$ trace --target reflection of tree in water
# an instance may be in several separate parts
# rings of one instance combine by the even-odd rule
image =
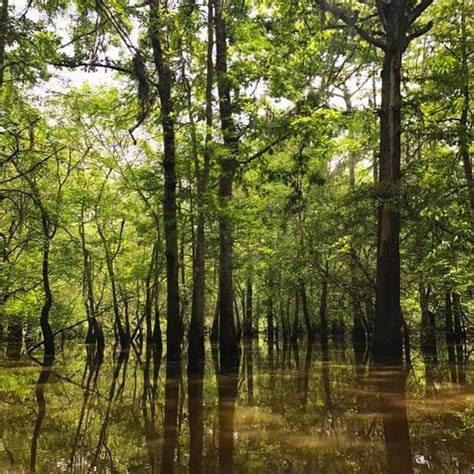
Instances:
[[[142,408],[146,445],[151,469],[152,473],[157,471],[158,457],[157,453],[158,441],[159,438],[156,423],[157,384],[157,380],[161,361],[161,352],[154,349],[147,345],[145,353],[145,361],[143,367],[143,381]],[[151,368],[152,356],[154,363],[153,374],[151,378]]]
[[[189,471],[196,474],[203,472],[203,451],[204,429],[203,395],[204,377],[204,359],[200,357],[194,358],[190,352],[187,371],[188,379],[188,398],[189,420],[190,442],[190,452]]]
[[[170,474],[175,471],[174,460],[176,443],[178,434],[178,411],[179,389],[181,378],[181,364],[178,362],[168,362],[166,368],[165,398],[163,442],[162,459],[161,472],[164,474]]]
[[[37,450],[42,425],[46,412],[45,388],[49,380],[54,362],[54,356],[49,355],[45,355],[43,361],[41,371],[35,387],[35,394],[38,410],[33,433],[31,446],[30,465],[30,472],[36,472]]]
[[[219,440],[218,455],[220,472],[227,473],[233,472],[234,454],[234,419],[236,398],[238,393],[239,362],[237,364],[221,360],[219,364],[215,358],[214,360],[216,371],[218,390],[218,412],[219,434]]]
[[[127,364],[129,353],[125,351],[120,351],[114,370],[109,392],[107,405],[99,436],[97,447],[91,463],[91,469],[98,467],[98,464],[102,450],[105,449],[106,455],[109,461],[111,471],[115,470],[113,462],[112,454],[107,445],[107,436],[110,419],[111,410],[114,402],[120,395],[124,388],[126,378]],[[123,366],[123,373],[121,383],[117,389],[117,384],[122,368]]]
[[[92,402],[92,394],[96,391],[98,376],[103,360],[103,355],[101,349],[94,353],[91,346],[87,346],[87,357],[83,377],[83,402],[81,407],[77,429],[74,439],[70,462],[71,468],[76,468],[78,460],[78,452],[81,447],[81,440],[87,431],[90,420],[90,413]],[[79,460],[82,459],[79,455]]]
[[[372,373],[375,379],[379,397],[379,406],[382,417],[383,431],[387,454],[388,472],[400,474],[413,473],[412,461],[411,442],[409,432],[406,402],[406,379],[409,371],[395,366],[377,366]]]

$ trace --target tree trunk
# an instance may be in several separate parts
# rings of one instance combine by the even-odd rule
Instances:
[[[426,353],[431,353],[434,357],[436,353],[436,339],[435,328],[433,327],[432,320],[429,309],[428,300],[428,291],[425,284],[422,282],[420,282],[419,287],[419,296],[421,315],[421,339],[420,341],[422,350]]]
[[[97,226],[98,232],[103,244],[109,278],[110,279],[112,295],[112,303],[114,315],[114,326],[115,326],[121,347],[124,350],[128,349],[130,345],[130,334],[125,331],[122,324],[120,316],[120,309],[115,275],[114,264],[115,255],[112,255],[104,233],[99,223]],[[123,230],[123,220],[121,225]]]
[[[328,269],[328,265],[326,262],[326,272],[322,279],[321,285],[320,306],[319,310],[321,327],[321,340],[322,344],[327,345],[328,343],[328,331],[327,308],[328,281],[328,277],[327,273]]]
[[[219,99],[219,107],[223,139],[227,150],[220,160],[219,193],[220,210],[219,215],[219,241],[220,245],[219,264],[219,338],[221,359],[235,360],[238,353],[238,344],[235,329],[233,309],[233,227],[229,208],[232,197],[233,180],[237,164],[238,144],[238,138],[236,128],[232,116],[232,108],[229,79],[227,75],[227,30],[224,16],[222,0],[215,0],[216,52],[216,68]]]
[[[400,301],[400,214],[398,206],[400,179],[400,171],[401,99],[400,86],[401,78],[400,74],[402,50],[398,47],[393,49],[386,49],[382,73],[382,102],[380,114],[380,148],[379,183],[380,201],[378,211],[377,234],[377,261],[376,284],[375,325],[373,343],[374,358],[379,361],[385,358],[401,363],[402,359],[402,340],[401,331],[402,319]]]
[[[247,279],[245,299],[246,300],[245,309],[244,323],[243,332],[243,336],[246,340],[252,338],[253,334],[253,285],[252,278],[250,275]]]
[[[9,17],[8,15],[9,1],[7,0],[2,0],[2,6],[0,12],[0,94],[2,89],[4,81],[5,67],[5,54],[7,38]]]
[[[50,285],[49,274],[49,256],[51,239],[49,234],[48,220],[46,216],[42,213],[43,241],[42,270],[44,301],[40,318],[40,325],[42,332],[44,343],[44,354],[50,356],[54,356],[55,354],[54,336],[52,330],[49,320],[49,315],[53,302],[53,297]]]
[[[312,340],[313,336],[313,332],[310,318],[308,305],[307,300],[306,290],[304,282],[300,281],[299,288],[301,296],[303,314],[305,323],[307,336],[309,340]]]
[[[470,88],[469,79],[470,77],[468,51],[467,46],[468,35],[466,31],[466,18],[464,1],[462,1],[461,12],[461,56],[462,78],[461,94],[462,96],[462,107],[459,125],[459,151],[462,159],[465,179],[467,184],[471,208],[474,209],[474,186],[472,162],[469,151],[470,141],[470,127],[469,122],[470,100]]]
[[[213,59],[212,59],[214,36],[213,31],[213,0],[208,0],[208,19],[207,66],[206,89],[206,131],[204,153],[204,160],[203,169],[201,170],[196,157],[197,189],[197,201],[198,211],[196,231],[196,249],[193,270],[193,289],[191,318],[189,338],[190,350],[199,356],[204,356],[204,320],[205,298],[205,252],[206,248],[205,235],[205,194],[210,170],[211,160],[211,152],[213,117],[212,107],[213,69]]]
[[[267,332],[268,344],[273,346],[274,342],[275,331],[274,324],[274,315],[273,300],[271,295],[268,300],[267,317]]]
[[[293,327],[291,335],[291,342],[296,342],[298,338],[299,328],[299,294],[298,290],[296,290],[295,295],[295,314],[293,323]]]
[[[162,44],[163,40],[160,26],[162,9],[166,10],[166,5],[162,7],[160,0],[150,0],[150,24],[149,33],[153,51],[153,57],[158,76],[158,89],[160,100],[161,121],[162,127],[164,148],[163,157],[164,179],[164,202],[163,206],[166,265],[167,297],[167,360],[179,360],[181,356],[181,344],[183,332],[183,325],[180,312],[179,295],[179,282],[177,217],[176,188],[177,181],[176,172],[175,139],[173,108],[171,93],[172,81],[172,72]]]
[[[99,351],[102,355],[105,344],[105,340],[100,321],[97,317],[95,307],[92,268],[92,258],[86,244],[85,235],[84,218],[83,207],[81,213],[81,222],[79,226],[79,232],[81,240],[83,259],[83,281],[84,303],[87,319],[88,317],[88,332],[86,338],[86,344],[96,344]]]

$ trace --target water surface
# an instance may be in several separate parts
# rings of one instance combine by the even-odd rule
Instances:
[[[432,365],[416,352],[412,358],[412,367],[406,371],[393,368],[374,369],[368,366],[362,353],[355,355],[351,345],[331,342],[329,350],[322,350],[319,343],[269,349],[262,340],[245,345],[238,371],[220,370],[208,347],[204,365],[197,364],[188,371],[187,364],[167,367],[159,355],[136,350],[120,355],[107,350],[102,364],[87,357],[85,347],[79,343],[68,343],[53,361],[35,360],[3,350],[0,361],[0,472],[152,472],[333,473],[426,472],[466,473],[474,471],[474,398],[472,365],[454,366],[441,361]]]

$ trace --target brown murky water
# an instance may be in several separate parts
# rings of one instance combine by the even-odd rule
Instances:
[[[474,471],[474,372],[469,362],[463,367],[448,366],[441,356],[438,365],[426,363],[421,355],[414,353],[410,370],[372,369],[358,356],[358,365],[351,346],[331,343],[328,353],[317,344],[269,351],[263,341],[255,342],[243,351],[238,372],[217,373],[209,346],[202,377],[198,367],[189,375],[186,367],[167,367],[164,361],[150,353],[133,351],[121,358],[108,350],[101,365],[87,360],[85,348],[79,344],[69,344],[57,356],[52,367],[42,366],[26,357],[15,358],[3,352],[0,359],[0,472],[162,472],[289,473],[401,472],[469,473]]]

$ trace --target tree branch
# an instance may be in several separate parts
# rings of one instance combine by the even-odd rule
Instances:
[[[350,14],[343,9],[335,5],[331,5],[324,0],[314,0],[319,7],[325,11],[330,12],[333,16],[342,21],[349,26],[354,28],[357,33],[364,39],[371,44],[383,50],[386,50],[386,46],[384,42],[374,37],[373,34],[356,24],[358,20],[357,15],[352,12],[352,14]]]

